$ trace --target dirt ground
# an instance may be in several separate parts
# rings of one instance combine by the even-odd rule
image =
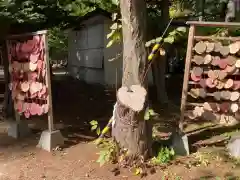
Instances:
[[[120,175],[115,176],[111,171],[115,165],[107,165],[100,167],[96,162],[99,150],[92,144],[92,140],[95,138],[95,134],[89,131],[89,126],[88,122],[94,119],[98,120],[102,126],[103,126],[111,115],[112,107],[115,100],[114,92],[99,86],[90,86],[83,83],[68,81],[67,85],[63,83],[54,83],[54,118],[58,128],[60,129],[65,139],[65,146],[50,153],[44,151],[36,148],[41,131],[46,128],[47,123],[45,118],[28,121],[34,133],[28,138],[17,140],[7,137],[6,132],[7,124],[0,121],[0,180],[99,180],[106,180],[110,179],[121,180],[131,180],[140,179],[140,176],[135,176],[126,169],[121,170]],[[196,180],[201,179],[216,179],[227,180],[240,179],[240,167],[237,161],[230,160],[224,151],[224,140],[232,133],[236,132],[239,127],[230,128],[228,129],[207,124],[191,123],[187,130],[189,137],[189,141],[192,154],[188,157],[179,157],[166,167],[157,167],[156,173],[150,174],[144,179],[149,180],[162,180],[165,175],[170,179]],[[178,113],[177,109],[179,102],[175,102],[176,109],[171,106],[164,108],[158,107],[162,118],[156,121],[164,121],[174,120]],[[169,92],[172,99],[177,99],[178,94]],[[179,87],[169,89],[175,89]]]

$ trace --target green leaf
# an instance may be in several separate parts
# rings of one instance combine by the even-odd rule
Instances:
[[[159,37],[154,40],[158,43],[162,41],[162,37]]]
[[[99,127],[98,127],[96,132],[98,136],[101,134],[101,131]]]
[[[157,115],[156,114],[153,109],[149,109],[148,111],[151,116]]]
[[[114,40],[110,40],[107,45],[106,47],[108,48],[112,46],[114,42]]]
[[[115,30],[118,28],[118,24],[117,23],[113,23],[111,27],[110,28],[110,29]]]
[[[144,116],[144,120],[146,120],[146,121],[150,119],[150,115],[148,111],[146,111]]]
[[[186,33],[186,27],[178,27],[176,30],[180,32]]]
[[[135,175],[139,175],[141,173],[141,169],[140,168],[136,168],[135,173]]]
[[[170,44],[174,43],[174,39],[175,40],[173,36],[169,36],[165,38],[164,41],[165,43],[169,43]]]
[[[113,13],[112,15],[112,19],[114,22],[117,18],[118,13],[117,15],[117,13]]]
[[[98,125],[98,122],[96,120],[92,120],[90,123],[90,125],[95,126],[93,125]]]
[[[107,35],[107,39],[111,38],[114,34],[115,32],[115,30],[113,30],[108,34]]]
[[[119,5],[119,0],[112,0],[112,3],[117,6]]]
[[[152,43],[150,42],[152,41],[149,41],[145,43],[146,48],[147,47],[150,47]]]
[[[95,130],[96,128],[97,130],[97,125],[93,125],[91,128],[91,131]]]
[[[175,31],[170,32],[169,35],[171,36],[175,36],[177,33],[177,31],[173,30]]]

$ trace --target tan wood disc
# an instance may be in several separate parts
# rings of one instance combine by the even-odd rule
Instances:
[[[213,96],[215,100],[220,101],[221,99],[221,92],[217,91],[213,93]]]
[[[197,43],[194,48],[195,49],[195,53],[196,52],[199,54],[203,54],[206,50],[207,47],[205,43],[201,41]]]
[[[216,88],[220,90],[224,88],[225,83],[221,81],[217,81],[217,85]]]
[[[198,55],[194,55],[193,59],[193,63],[194,62],[198,65],[202,65],[204,62],[204,58],[203,57]]]
[[[206,51],[208,53],[212,52],[213,50],[214,52],[215,44],[211,42],[205,42],[206,46],[207,46]]]
[[[227,65],[227,68],[226,66],[225,71],[229,74],[233,74],[236,70],[236,66],[235,65],[231,66]]]
[[[214,56],[211,63],[213,66],[218,66],[220,60],[221,60],[219,56]]]
[[[239,108],[238,104],[234,103],[230,105],[232,106],[230,108],[233,113],[236,113],[239,109]]]
[[[235,65],[236,61],[237,61],[236,57],[232,56],[228,56],[227,59],[228,66],[229,64],[230,66]]]
[[[214,52],[220,52],[221,46],[222,48],[222,43],[220,42],[215,42],[214,47]]]
[[[201,76],[203,72],[203,69],[200,67],[194,67],[192,71],[195,76]]]
[[[240,93],[237,91],[233,91],[235,92],[231,92],[231,95],[230,100],[233,101],[237,101],[239,99],[240,95]]]
[[[226,100],[230,100],[231,94],[231,92],[229,91],[221,91],[221,99]]]
[[[234,81],[232,79],[228,79],[225,83],[224,88],[228,89],[232,87],[233,87]]]
[[[227,77],[227,73],[224,71],[219,71],[218,78],[219,80],[223,80]]]
[[[212,62],[213,58],[210,54],[206,54],[208,55],[205,55],[204,60],[204,64],[210,64]]]
[[[238,59],[235,64],[236,67],[239,68],[240,68],[240,59]]]
[[[213,80],[217,79],[218,77],[218,73],[215,73],[217,72],[213,70],[209,70],[208,73],[208,77],[212,79]]]
[[[229,46],[230,52],[231,54],[235,54],[239,51],[240,47],[238,43],[234,42],[235,43],[231,43]]]
[[[223,46],[220,48],[220,52],[222,56],[227,56],[230,52],[229,46]]]

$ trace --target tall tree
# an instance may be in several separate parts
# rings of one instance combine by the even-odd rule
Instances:
[[[147,61],[147,53],[145,48],[146,36],[147,25],[146,24],[146,5],[145,0],[120,0],[120,4],[122,20],[123,49],[123,70],[122,87],[131,88],[132,85],[136,85],[145,86],[145,83],[141,81],[146,69]],[[136,155],[143,155],[137,157],[148,157],[151,152],[151,147],[152,129],[148,123],[149,122],[144,120],[144,116],[146,107],[146,100],[144,103],[144,107],[138,113],[130,107],[123,103],[122,99],[118,96],[118,101],[115,110],[115,121],[112,130],[112,134],[114,138],[119,144],[121,148],[127,149],[130,154],[136,157]],[[134,92],[127,92],[134,94],[137,90],[130,90]],[[141,95],[145,96],[144,94]]]

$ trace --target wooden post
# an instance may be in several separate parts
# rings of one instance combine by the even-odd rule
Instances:
[[[53,116],[53,112],[52,97],[51,80],[50,66],[49,57],[48,41],[46,33],[44,34],[45,38],[45,54],[46,70],[46,85],[48,89],[48,98],[47,100],[49,105],[48,120],[48,128],[51,133],[54,129]]]
[[[182,132],[183,128],[184,115],[186,102],[187,101],[188,85],[189,79],[190,69],[192,54],[193,45],[194,41],[195,29],[195,25],[191,25],[189,31],[188,42],[186,58],[185,63],[185,69],[183,85],[182,93],[181,106],[181,115],[179,124],[179,128]]]

